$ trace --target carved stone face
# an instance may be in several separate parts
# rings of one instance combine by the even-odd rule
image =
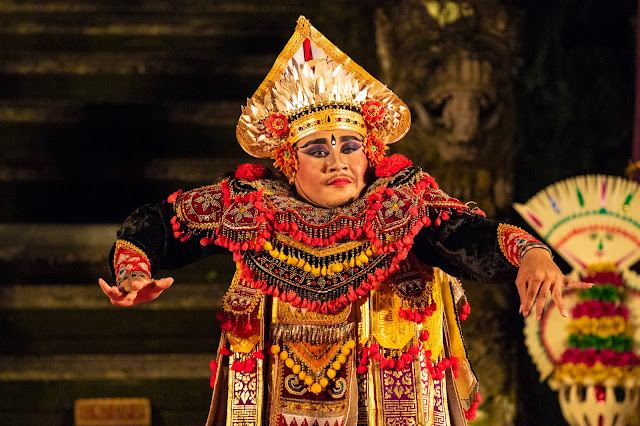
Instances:
[[[411,102],[411,107],[416,112],[418,124],[434,135],[440,155],[444,161],[461,160],[473,160],[478,154],[481,147],[483,134],[490,131],[496,124],[501,114],[492,76],[492,66],[488,61],[470,57],[469,52],[462,50],[451,55],[443,66],[434,70],[434,75],[429,78],[429,82],[419,98]]]
[[[429,138],[426,142],[441,160],[448,161],[460,160],[469,161],[496,149],[486,145],[492,141],[487,135],[495,131],[503,118],[504,105],[511,101],[511,44],[507,14],[496,4],[486,1],[478,11],[471,1],[418,1],[404,0],[385,11],[379,9],[377,17],[378,44],[385,81],[410,107],[414,116],[412,132],[421,134],[416,139]]]
[[[515,110],[514,77],[517,69],[514,48],[517,44],[517,18],[498,0],[399,0],[378,9],[376,21],[378,54],[384,74],[382,79],[410,107],[412,114],[412,128],[397,149],[428,170],[452,196],[474,200],[491,216],[495,210],[508,209],[511,199],[516,127]]]

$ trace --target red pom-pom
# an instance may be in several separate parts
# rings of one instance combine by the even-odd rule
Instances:
[[[403,168],[412,166],[412,162],[401,154],[395,154],[388,157],[383,158],[377,165],[375,169],[375,173],[376,177],[388,177],[393,175],[399,172]]]
[[[235,172],[235,176],[237,179],[241,179],[249,181],[252,181],[263,178],[267,175],[267,171],[266,167],[256,164],[252,164],[248,163],[246,164],[242,164],[238,166]]]
[[[182,190],[179,190],[175,192],[168,197],[167,200],[170,203],[175,203],[176,200],[178,196],[182,194]]]

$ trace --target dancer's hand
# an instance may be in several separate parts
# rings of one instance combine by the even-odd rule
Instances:
[[[590,289],[594,284],[576,281],[564,275],[552,259],[547,250],[539,248],[533,248],[526,252],[522,259],[516,280],[516,284],[520,299],[520,312],[525,317],[529,316],[535,301],[537,321],[541,319],[549,292],[562,316],[567,316],[567,311],[562,294],[563,287],[578,289]]]
[[[173,284],[174,279],[170,277],[159,279],[154,279],[142,277],[131,277],[122,282],[120,288],[114,286],[110,286],[106,281],[101,278],[98,281],[102,290],[109,298],[112,304],[118,306],[129,306],[150,301],[155,299],[165,290]]]

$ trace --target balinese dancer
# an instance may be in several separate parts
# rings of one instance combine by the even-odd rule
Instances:
[[[301,17],[295,32],[267,76],[243,110],[237,128],[237,138],[244,150],[254,157],[270,157],[286,179],[270,178],[265,167],[248,164],[239,166],[234,175],[211,185],[186,192],[178,191],[156,206],[143,206],[131,215],[121,228],[111,256],[117,287],[100,280],[102,289],[115,305],[126,306],[153,300],[172,284],[173,278],[153,278],[157,269],[176,267],[228,249],[238,267],[218,314],[223,329],[211,383],[214,390],[208,424],[279,425],[460,425],[472,418],[479,402],[478,385],[466,355],[459,324],[469,308],[457,277],[486,282],[516,283],[521,301],[520,311],[527,317],[535,305],[539,316],[549,292],[563,314],[562,287],[584,288],[591,286],[565,278],[553,261],[547,247],[517,227],[485,219],[481,211],[446,195],[432,177],[400,155],[384,156],[388,145],[401,139],[410,127],[410,111],[396,95],[349,58]]]

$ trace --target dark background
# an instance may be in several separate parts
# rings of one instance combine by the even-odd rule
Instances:
[[[106,276],[106,254],[115,236],[90,243],[98,232],[112,231],[137,205],[158,201],[175,191],[207,184],[236,165],[250,160],[235,141],[235,127],[243,102],[253,94],[292,33],[298,15],[303,14],[333,42],[374,75],[380,75],[375,46],[375,1],[315,1],[138,1],[0,0],[0,286],[6,294],[20,294],[21,284],[42,287],[43,293],[61,287],[95,289],[95,276]],[[522,15],[520,65],[517,80],[518,151],[515,175],[515,201],[524,202],[542,188],[564,178],[587,173],[622,175],[631,156],[634,104],[636,3],[630,0],[512,0]],[[122,314],[106,308],[24,308],[7,300],[2,306],[3,345],[0,416],[9,423],[49,419],[51,425],[71,422],[72,399],[111,393],[128,396],[154,394],[154,423],[199,423],[209,399],[207,384],[187,380],[175,382],[88,380],[84,381],[9,379],[9,360],[44,358],[52,354],[82,355],[86,353],[215,352],[216,325],[210,307],[197,307],[186,313],[160,307],[151,320],[145,311]],[[521,362],[517,401],[516,424],[558,424],[563,422],[554,394],[544,385],[538,385],[535,368],[528,360],[519,322],[514,324],[513,337]],[[177,274],[184,282],[227,283],[231,271],[216,257]],[[134,329],[144,335],[101,330],[102,323],[161,323],[174,340],[160,335],[152,325]],[[173,390],[183,388],[187,394],[175,400]],[[186,328],[199,330],[184,338]],[[188,410],[198,404],[195,414]]]

